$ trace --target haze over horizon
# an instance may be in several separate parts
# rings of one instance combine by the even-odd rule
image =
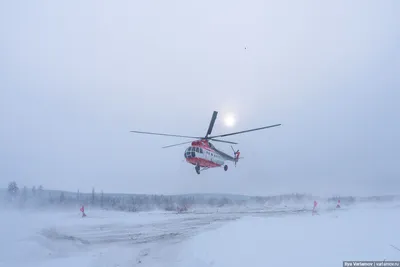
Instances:
[[[134,2],[124,0],[115,2],[97,1],[25,2],[17,0],[0,3],[0,142],[0,189],[12,181],[29,187],[42,184],[47,189],[90,192],[92,187],[105,192],[165,194],[192,193],[222,193],[260,195],[300,192],[324,195],[400,194],[399,141],[400,83],[400,1],[331,1],[322,3],[314,1],[238,1],[206,2],[160,1]],[[165,145],[183,142],[187,139],[132,134],[129,130],[136,130],[205,136],[213,110],[219,111],[213,134],[219,134],[279,123],[280,127],[225,138],[237,142],[242,158],[236,168],[228,162],[229,170],[211,169],[197,175],[192,166],[183,161],[185,146],[161,149]],[[236,122],[232,127],[224,126],[223,119],[229,112],[235,114]],[[232,153],[230,145],[215,143],[217,147],[228,153]]]

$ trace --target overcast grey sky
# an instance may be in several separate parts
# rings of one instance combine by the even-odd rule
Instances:
[[[202,192],[254,194],[273,194],[297,192],[320,194],[367,194],[400,193],[400,1],[273,1],[259,0],[237,1],[126,1],[29,1],[15,0],[0,2],[0,182],[3,187],[13,179],[20,185],[40,185],[55,189],[90,191],[92,187],[107,192],[160,193],[164,194]],[[282,127],[225,138],[237,142],[243,158],[236,168],[208,170],[199,175],[183,159],[184,146],[162,149],[164,145],[182,142],[186,139],[131,134],[129,130],[143,130],[192,135],[205,135],[213,110],[220,111],[214,130],[215,134],[280,123]],[[233,128],[225,127],[221,120],[228,111],[236,114],[237,122]],[[229,145],[218,144],[221,149],[231,152]]]

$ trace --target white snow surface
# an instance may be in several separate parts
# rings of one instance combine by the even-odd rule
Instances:
[[[177,214],[173,212],[155,212],[131,213],[111,211],[87,210],[88,217],[81,219],[79,211],[41,212],[24,210],[0,211],[0,231],[1,236],[0,257],[0,266],[56,266],[61,267],[96,266],[152,266],[189,267],[297,266],[342,266],[342,260],[400,260],[400,251],[392,246],[400,248],[400,232],[398,228],[400,205],[396,203],[382,205],[376,204],[357,205],[336,210],[320,208],[318,215],[312,215],[310,210],[299,211],[297,207],[292,210],[273,212],[269,209],[245,212],[239,211],[190,212],[185,214]]]
[[[393,245],[400,248],[400,234],[398,230],[399,208],[392,206],[373,205],[373,206],[362,205],[351,210],[337,210],[313,216],[309,213],[288,216],[272,217],[261,217],[249,216],[228,224],[216,231],[202,233],[186,243],[185,247],[180,252],[180,267],[186,266],[199,267],[211,266],[215,267],[258,266],[342,266],[344,260],[348,261],[373,260],[379,261],[400,260],[400,252],[391,246]]]

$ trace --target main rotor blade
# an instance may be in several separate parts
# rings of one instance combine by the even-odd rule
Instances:
[[[214,111],[210,122],[209,127],[207,132],[206,137],[211,134],[215,121],[217,117],[218,112],[216,111]]]
[[[146,132],[138,131],[130,131],[130,132],[143,134],[156,135],[166,136],[175,137],[192,138],[197,139],[201,139],[202,137],[186,136],[181,135],[177,135],[161,133]]]
[[[184,144],[192,143],[194,141],[187,141],[189,142],[185,142],[177,144],[170,145],[162,147],[163,148],[167,148],[175,146],[183,145]]]
[[[276,125],[272,125],[258,128],[246,130],[238,132],[231,133],[219,135],[213,136],[208,137],[208,138],[221,137],[229,136],[243,133],[254,131],[260,130],[268,128],[276,127],[282,125],[280,124],[274,124]]]
[[[217,141],[215,142],[220,142],[232,144],[239,144],[234,142],[222,140],[217,139],[213,139],[211,138],[208,140]]]

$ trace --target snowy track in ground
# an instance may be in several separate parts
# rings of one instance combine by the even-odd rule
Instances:
[[[180,214],[170,213],[136,213],[128,214],[120,219],[114,218],[115,222],[109,222],[105,216],[106,212],[100,211],[94,213],[85,218],[77,218],[75,225],[52,225],[41,230],[40,233],[45,237],[52,240],[59,240],[69,241],[86,245],[96,245],[117,243],[124,244],[133,244],[154,243],[164,241],[178,242],[204,231],[217,228],[227,222],[238,219],[244,216],[281,216],[299,213],[309,212],[308,210],[296,209],[290,210],[275,210],[267,211],[263,210],[241,211],[229,212],[231,211],[205,212],[207,211]]]
[[[136,223],[133,217],[131,222],[111,223],[102,223],[76,226],[52,227],[43,229],[41,232],[47,238],[56,240],[77,241],[83,244],[90,245],[96,245],[116,243],[139,244],[166,241],[179,241],[192,236],[207,229],[215,229],[225,222],[237,219],[240,216],[227,214],[217,216],[210,214],[206,216],[192,215],[182,215],[168,216],[163,220],[156,222],[151,222],[151,216],[149,216],[149,223]],[[90,220],[88,217],[84,219]]]
[[[1,231],[3,245],[7,244],[0,252],[0,266],[69,266],[97,266],[177,266],[177,257],[187,241],[207,232],[211,233],[223,226],[244,217],[287,218],[310,216],[312,211],[298,208],[273,210],[252,209],[231,211],[225,208],[220,208],[214,211],[200,210],[179,214],[171,212],[154,212],[132,213],[111,211],[87,210],[88,217],[82,218],[77,211],[37,212],[25,210],[2,212]]]

